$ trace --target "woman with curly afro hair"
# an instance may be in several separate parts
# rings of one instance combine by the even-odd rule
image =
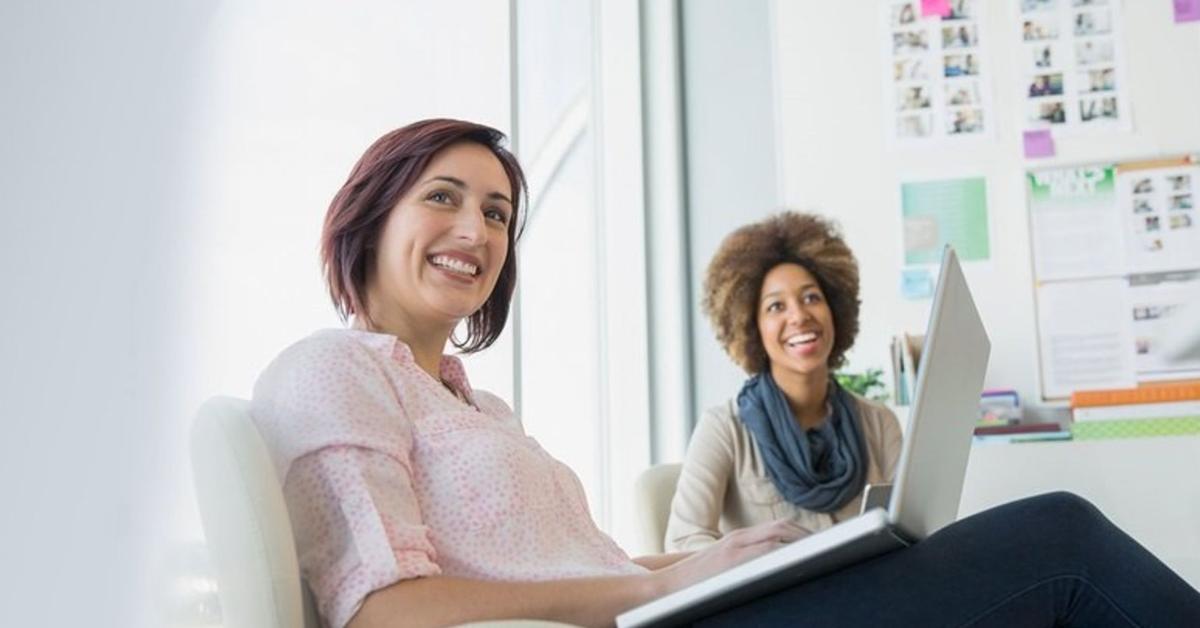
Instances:
[[[694,431],[673,502],[666,538],[667,550],[695,550],[711,544],[733,530],[787,517],[814,533],[859,513],[865,484],[891,483],[901,447],[901,431],[893,412],[840,387],[831,372],[842,365],[859,329],[859,277],[856,259],[834,225],[817,215],[785,212],[737,230],[725,239],[707,269],[702,305],[728,355],[750,375],[737,397],[706,412]]]

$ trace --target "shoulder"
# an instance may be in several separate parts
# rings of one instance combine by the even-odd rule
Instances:
[[[692,434],[688,450],[690,454],[697,454],[717,448],[723,451],[732,452],[736,449],[736,444],[744,439],[739,435],[739,430],[743,429],[741,422],[737,417],[735,401],[731,400],[724,403],[713,406],[704,411],[701,415]]]
[[[376,334],[377,338],[360,339],[354,330],[324,330],[298,341],[281,352],[262,373],[255,385],[251,405],[251,415],[265,442],[284,468],[295,458],[327,446],[344,445],[393,450],[403,448],[406,438],[397,428],[405,425],[396,418],[403,414],[396,389],[388,373],[386,337]]]
[[[851,391],[850,395],[854,398],[862,426],[868,437],[878,438],[886,441],[890,441],[898,438],[901,432],[898,420],[894,412],[883,403],[867,399]]]
[[[713,406],[704,411],[697,425],[695,430],[717,431],[725,433],[731,433],[737,430],[742,425],[737,415],[736,399],[731,399],[725,402]]]
[[[284,349],[266,368],[256,384],[256,394],[260,387],[283,380],[308,377],[320,382],[330,377],[352,372],[360,373],[365,370],[379,370],[378,353],[388,351],[385,342],[377,339],[363,340],[362,333],[354,330],[326,329],[316,332]]]
[[[857,409],[864,423],[883,424],[889,423],[898,424],[897,419],[893,411],[884,404],[877,401],[864,398],[856,393],[850,392],[851,397],[854,399]]]

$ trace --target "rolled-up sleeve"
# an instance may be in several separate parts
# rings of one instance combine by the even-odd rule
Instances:
[[[334,628],[341,628],[350,620],[370,593],[405,579],[439,574],[435,552],[413,491],[407,464],[381,452],[357,447],[328,447],[295,461],[284,485],[284,493],[293,525],[301,570],[317,598],[321,613]]]
[[[276,463],[295,538],[301,572],[316,596],[319,612],[333,628],[346,626],[368,594],[402,580],[441,573],[414,488],[412,425],[395,390],[375,357],[351,340],[313,337],[286,350],[263,374],[256,385],[251,412]]]

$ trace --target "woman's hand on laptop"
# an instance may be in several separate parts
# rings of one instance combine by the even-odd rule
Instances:
[[[716,543],[696,552],[684,559],[654,573],[659,578],[662,595],[684,588],[792,542],[810,535],[811,531],[801,526],[791,519],[783,519],[733,531],[719,539]]]

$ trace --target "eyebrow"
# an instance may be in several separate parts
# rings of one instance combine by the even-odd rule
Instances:
[[[775,290],[765,294],[760,298],[760,303],[767,300],[768,298],[776,296],[784,292],[784,290]],[[819,287],[817,283],[809,283],[802,285],[799,289],[799,291],[802,292],[812,288],[816,288]]]
[[[425,183],[432,181],[442,181],[447,182],[462,190],[470,188],[464,181],[455,177],[438,175],[427,179]],[[490,199],[502,200],[512,205],[512,201],[506,196],[498,192],[493,191],[486,196]]]

